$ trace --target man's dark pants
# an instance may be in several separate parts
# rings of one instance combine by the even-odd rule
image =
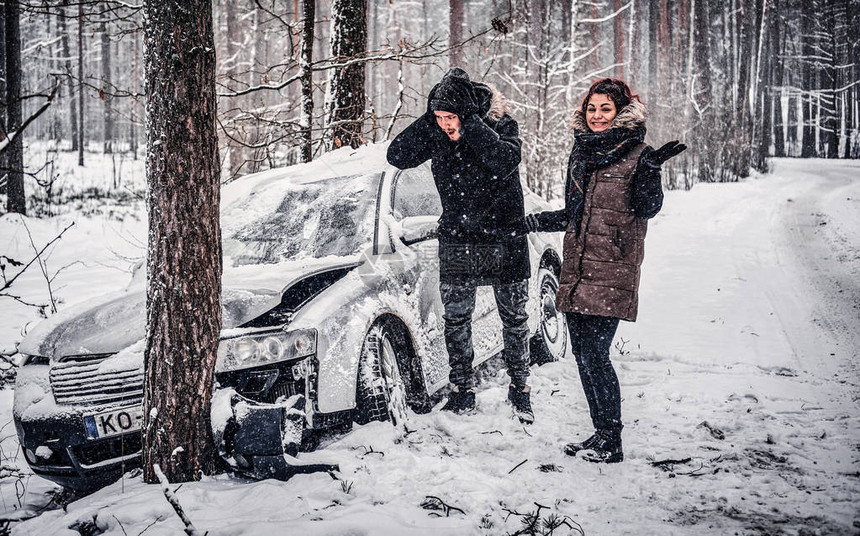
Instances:
[[[451,369],[449,377],[450,382],[461,390],[475,387],[476,382],[472,366],[474,357],[472,341],[472,317],[475,307],[477,284],[468,282],[458,283],[442,282],[439,286],[444,307],[445,339]],[[503,325],[504,359],[512,384],[516,386],[525,386],[529,375],[529,330],[527,322],[526,304],[528,300],[528,280],[523,280],[509,284],[495,284],[493,288],[499,314]]]

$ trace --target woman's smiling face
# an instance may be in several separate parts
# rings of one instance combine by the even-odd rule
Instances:
[[[589,129],[594,132],[600,132],[609,129],[617,113],[616,106],[607,94],[593,93],[589,100],[586,111],[586,123]]]

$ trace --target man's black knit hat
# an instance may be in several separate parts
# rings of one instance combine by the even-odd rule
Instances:
[[[457,86],[471,85],[468,75],[462,69],[454,68],[447,72],[440,82],[435,87],[429,103],[429,107],[431,111],[440,111],[456,113],[459,108],[458,96],[461,92],[457,90]]]

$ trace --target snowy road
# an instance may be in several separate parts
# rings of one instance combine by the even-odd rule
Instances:
[[[778,248],[799,260],[798,266],[802,272],[802,283],[814,292],[809,295],[813,322],[833,336],[829,343],[835,347],[837,356],[856,355],[860,345],[860,226],[857,222],[860,211],[860,165],[829,166],[804,164],[789,161],[780,163],[780,171],[793,167],[800,172],[805,189],[779,212],[785,233],[782,239],[786,247]],[[799,354],[808,355],[814,353],[806,339],[795,342]],[[841,364],[849,366],[856,376],[857,359]],[[778,258],[781,264],[792,265],[793,258]]]
[[[652,223],[642,281],[643,295],[639,321],[621,332],[634,340],[649,338],[648,351],[681,356],[698,356],[699,361],[728,364],[752,360],[763,366],[781,366],[833,373],[852,359],[860,345],[860,183],[860,166],[856,163],[829,163],[825,166],[819,161],[777,160],[774,176],[728,185],[697,185],[691,193],[669,192],[664,212]],[[710,323],[712,329],[701,329],[703,323]]]
[[[773,174],[733,184],[700,184],[688,192],[668,192],[663,212],[650,224],[641,293],[640,318],[635,324],[622,323],[613,354],[622,383],[625,463],[603,467],[562,455],[562,446],[591,432],[574,362],[567,360],[535,369],[531,380],[537,422],[527,429],[517,423],[504,401],[508,382],[502,372],[480,386],[477,415],[456,418],[438,411],[412,418],[407,430],[395,430],[386,423],[370,423],[330,445],[322,454],[341,465],[337,481],[326,475],[300,476],[288,482],[245,483],[226,476],[182,486],[177,496],[198,528],[212,535],[322,534],[419,535],[501,535],[522,529],[526,513],[537,513],[542,522],[564,521],[553,535],[588,534],[722,535],[727,534],[853,534],[860,529],[860,379],[857,366],[860,343],[860,161],[777,160]],[[109,534],[176,534],[182,526],[157,489],[131,477],[89,497],[16,526],[15,535],[60,534],[77,520],[93,521]],[[0,478],[0,492],[9,516],[19,507],[15,483]],[[46,486],[33,477],[21,502],[30,507],[43,503]],[[3,464],[27,468],[22,458],[7,457]],[[14,450],[14,435],[1,444],[5,453]],[[19,332],[6,318],[5,333]],[[10,397],[0,396],[6,409]]]

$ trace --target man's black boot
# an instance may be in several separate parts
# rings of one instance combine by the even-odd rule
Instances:
[[[569,443],[564,447],[564,453],[570,456],[575,456],[578,452],[592,448],[594,444],[599,440],[599,436],[596,432],[589,437],[583,441],[578,443],[575,442]]]
[[[582,458],[593,463],[617,463],[623,461],[623,455],[621,437],[621,429],[615,430],[598,430],[596,434],[598,438],[589,448],[583,452]]]
[[[476,408],[475,393],[474,389],[466,389],[455,385],[452,389],[447,402],[441,409],[443,411],[449,411],[458,414],[462,414],[470,412]]]
[[[512,383],[509,387],[508,400],[512,405],[515,413],[522,424],[530,424],[534,422],[534,414],[530,402],[530,386],[517,386]]]

